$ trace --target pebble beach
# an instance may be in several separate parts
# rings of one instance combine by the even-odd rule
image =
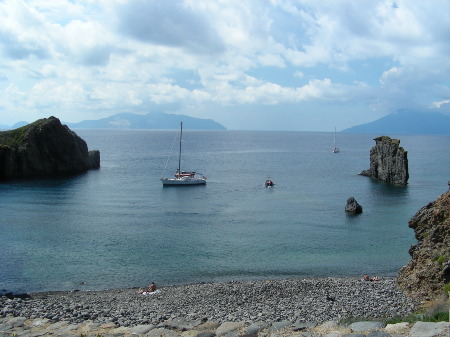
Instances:
[[[144,326],[152,329],[169,328],[176,331],[190,330],[201,324],[242,324],[247,327],[254,326],[271,326],[285,322],[289,325],[321,324],[330,321],[338,322],[347,319],[384,319],[389,317],[406,316],[417,308],[417,303],[403,294],[397,287],[395,278],[384,278],[377,282],[364,282],[356,278],[313,278],[301,279],[250,281],[235,281],[224,283],[203,283],[187,285],[160,287],[156,293],[144,295],[138,293],[138,289],[121,289],[94,291],[83,291],[32,293],[29,298],[8,298],[4,295],[0,299],[0,327],[5,331],[12,318],[32,325],[37,323],[56,324],[60,322],[73,326],[84,326],[88,323],[96,327],[108,327],[112,329],[133,329]]]

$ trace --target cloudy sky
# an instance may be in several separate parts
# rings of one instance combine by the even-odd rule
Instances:
[[[341,0],[118,0],[0,0],[0,125],[11,125],[19,121],[31,121],[53,115],[65,122],[76,122],[87,119],[98,119],[122,112],[145,113],[156,111],[213,119],[230,129],[333,131],[372,121],[400,109],[439,112],[450,116],[450,2],[443,0]]]

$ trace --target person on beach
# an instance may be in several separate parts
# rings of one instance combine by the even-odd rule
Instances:
[[[364,275],[362,281],[370,281],[370,279],[369,275],[365,274],[367,275]]]
[[[154,282],[152,282],[149,287],[149,292],[153,292],[156,291],[156,286]]]
[[[157,288],[156,287],[155,283],[153,282],[152,282],[147,289],[139,289],[137,293],[145,295],[149,293],[151,293],[155,292]]]
[[[375,276],[370,280],[374,282],[379,281],[379,280],[378,276]]]

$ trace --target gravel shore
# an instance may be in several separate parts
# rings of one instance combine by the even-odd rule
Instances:
[[[203,322],[275,322],[279,321],[302,322],[323,322],[331,320],[341,320],[347,318],[381,318],[407,315],[415,309],[416,303],[398,290],[395,278],[386,278],[376,282],[364,282],[355,278],[309,278],[303,279],[252,281],[235,281],[224,283],[204,283],[188,285],[161,287],[156,294],[146,295],[138,294],[136,289],[118,289],[112,290],[32,293],[29,298],[18,298],[10,299],[4,296],[0,297],[0,317],[14,316],[34,319],[43,318],[52,321],[66,321],[78,324],[87,321],[103,324],[108,323],[116,326],[129,327],[146,324],[157,326],[180,317]]]

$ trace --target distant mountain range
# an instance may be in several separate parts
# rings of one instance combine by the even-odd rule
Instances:
[[[16,122],[13,126],[1,125],[0,126],[0,130],[4,130],[15,129],[29,124],[28,122],[22,121],[17,123]]]
[[[210,119],[203,119],[180,115],[169,114],[160,112],[152,112],[145,115],[142,115],[130,113],[122,113],[98,120],[87,120],[77,123],[63,123],[72,129],[175,129],[179,128],[180,122],[184,122],[184,129],[205,130],[227,130],[224,126]],[[27,122],[18,122],[11,127],[2,125],[0,125],[0,130],[15,129],[28,124]]]
[[[388,115],[370,123],[360,125],[349,128],[342,131],[348,133],[366,133],[389,134],[450,134],[450,117],[442,114],[402,110]]]
[[[152,112],[145,115],[142,115],[130,113],[122,113],[98,120],[87,120],[77,123],[65,123],[72,129],[177,129],[180,122],[183,122],[186,129],[207,130],[227,130],[224,126],[210,119],[203,119],[180,115],[169,114],[160,112]]]
[[[72,129],[177,129],[182,121],[185,129],[204,130],[227,130],[224,126],[210,119],[203,119],[180,115],[169,114],[160,112],[153,112],[143,115],[128,113],[122,113],[98,120],[87,120],[77,123],[65,123]],[[350,133],[391,134],[450,134],[450,117],[444,114],[401,110],[369,123],[355,126],[345,129],[341,132]],[[0,125],[0,130],[14,129],[29,124],[23,121],[17,123],[11,127]]]

